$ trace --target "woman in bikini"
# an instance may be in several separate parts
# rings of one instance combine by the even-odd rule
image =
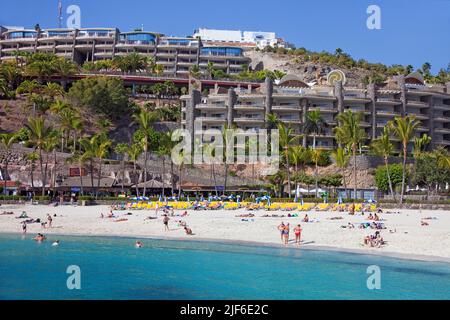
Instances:
[[[301,239],[301,235],[302,229],[300,224],[298,225],[294,228],[295,238],[297,239],[295,240],[297,245],[300,245]]]

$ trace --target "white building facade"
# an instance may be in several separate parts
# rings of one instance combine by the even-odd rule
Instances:
[[[199,37],[202,41],[207,42],[225,42],[247,44],[254,44],[254,46],[261,49],[267,46],[279,46],[283,43],[276,36],[275,32],[259,32],[251,31],[229,30],[199,28],[194,31],[193,37]]]

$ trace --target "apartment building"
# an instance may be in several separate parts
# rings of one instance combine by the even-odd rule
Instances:
[[[226,93],[217,88],[207,96],[203,96],[197,91],[182,97],[183,107],[182,127],[189,130],[193,138],[194,128],[201,121],[202,129],[221,129],[225,124],[246,130],[259,130],[266,127],[266,123],[269,114],[275,114],[279,120],[288,125],[298,134],[302,134],[307,112],[318,108],[327,125],[323,132],[316,136],[316,147],[330,150],[336,147],[333,130],[338,124],[336,118],[338,114],[348,109],[362,114],[361,126],[365,129],[368,139],[367,143],[379,137],[386,124],[396,116],[413,115],[422,123],[415,134],[420,135],[425,133],[432,136],[432,145],[450,147],[450,82],[445,86],[426,86],[418,73],[404,77],[399,77],[383,86],[370,85],[365,88],[353,88],[344,86],[341,81],[321,86],[309,86],[296,77],[288,74],[276,86],[269,79],[257,90],[242,88],[229,89]],[[312,146],[314,136],[305,134],[302,142],[304,146]]]
[[[18,52],[50,52],[62,57],[68,58],[80,64],[86,61],[95,61],[105,59],[111,59],[116,56],[125,55],[135,52],[147,56],[153,57],[156,63],[163,66],[164,74],[174,76],[187,76],[191,67],[198,66],[201,71],[206,71],[208,63],[212,63],[215,69],[219,69],[229,74],[236,74],[242,71],[245,65],[249,64],[251,60],[244,56],[242,48],[236,47],[204,45],[200,39],[176,37],[167,37],[160,33],[142,31],[122,32],[115,28],[88,28],[76,30],[66,29],[48,29],[44,30],[16,29],[11,30],[3,28],[0,37],[0,60],[15,59]]]

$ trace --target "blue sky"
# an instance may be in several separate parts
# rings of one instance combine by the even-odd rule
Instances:
[[[125,1],[111,0],[63,0],[64,9],[71,4],[79,5],[81,9],[81,27],[117,27],[123,31],[128,31],[143,26],[146,30],[181,36],[191,35],[194,29],[200,27],[263,31],[275,31],[277,35],[300,47],[318,51],[324,50],[333,52],[338,46],[357,59],[363,58],[371,62],[381,62],[387,64],[411,64],[417,68],[427,61],[431,63],[433,72],[437,72],[439,68],[446,68],[450,62],[450,0],[307,0],[217,0],[129,0]],[[0,25],[14,25],[32,27],[38,22],[42,28],[57,26],[57,0],[24,0],[2,1],[0,8]],[[366,26],[367,15],[366,10],[371,3],[381,7],[381,30],[369,30]]]

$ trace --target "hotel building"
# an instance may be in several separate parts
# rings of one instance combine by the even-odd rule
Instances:
[[[333,129],[338,125],[336,116],[348,109],[362,113],[362,125],[368,138],[368,142],[379,137],[386,124],[396,116],[413,115],[422,123],[415,134],[419,135],[426,134],[432,137],[432,145],[450,147],[450,83],[445,86],[426,86],[418,73],[405,77],[399,77],[383,86],[370,85],[365,88],[354,88],[343,86],[342,81],[322,86],[309,86],[296,77],[287,74],[276,86],[269,79],[257,90],[242,88],[229,89],[226,93],[217,88],[207,96],[202,96],[200,92],[194,90],[188,95],[182,97],[183,105],[182,127],[189,130],[193,139],[195,122],[201,120],[202,129],[221,129],[226,124],[245,130],[265,128],[268,114],[275,114],[280,121],[294,129],[295,133],[302,134],[308,111],[319,109],[327,125],[323,132],[316,137],[316,147],[330,150],[337,147],[334,137]],[[303,146],[311,146],[314,138],[310,135],[303,135]]]
[[[154,58],[156,63],[163,66],[165,75],[187,77],[191,67],[198,66],[201,71],[205,71],[209,62],[213,63],[214,68],[222,70],[229,74],[236,74],[242,71],[245,65],[250,64],[250,59],[243,56],[243,49],[238,47],[204,45],[200,39],[192,38],[168,37],[159,33],[140,31],[122,32],[114,28],[89,28],[76,30],[68,29],[48,29],[39,31],[24,29],[7,29],[0,27],[0,57],[1,61],[15,58],[18,52],[49,52],[74,61],[81,64],[87,61],[95,61],[105,59],[111,59],[117,56],[126,55],[134,52]]]

